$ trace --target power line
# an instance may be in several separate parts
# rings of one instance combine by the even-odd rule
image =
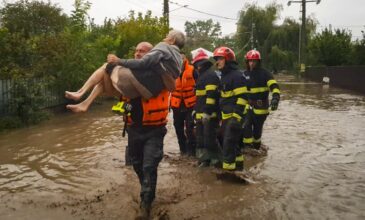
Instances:
[[[147,8],[143,6],[138,4],[135,2],[131,2],[130,0],[126,0],[128,3],[138,7],[144,10],[148,9]]]
[[[170,15],[170,17],[176,17],[174,18],[178,17],[181,18],[185,18],[185,20],[188,19],[193,19],[200,20],[203,18],[199,17],[188,16],[176,15]],[[225,22],[237,22],[235,21],[229,20],[225,20]]]
[[[184,6],[180,6],[180,7],[170,10],[170,12],[176,11],[180,9],[186,7]]]
[[[182,7],[189,10],[203,14],[211,16],[220,18],[230,20],[238,21],[238,19],[232,18],[227,17],[214,14],[209,13],[199,10],[191,8],[187,5],[182,5],[178,3],[170,1],[168,1],[172,4],[174,4]]]
[[[365,25],[332,25],[332,27],[336,27],[347,28],[365,28]],[[318,25],[321,27],[328,27],[328,25]]]

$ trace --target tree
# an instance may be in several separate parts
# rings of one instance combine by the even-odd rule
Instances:
[[[237,31],[236,38],[237,46],[239,51],[245,51],[244,53],[237,55],[238,59],[243,60],[245,52],[255,48],[260,51],[264,62],[266,65],[267,59],[266,61],[267,55],[271,47],[267,48],[264,47],[267,40],[271,33],[274,29],[274,23],[279,16],[279,13],[282,8],[282,6],[275,3],[271,3],[264,8],[259,7],[255,4],[246,4],[243,9],[240,13],[240,17],[237,26]]]
[[[299,43],[299,34],[300,24],[292,19],[286,18],[281,26],[276,26],[270,33],[268,37],[265,41],[263,53],[269,55],[266,63],[270,66],[274,67],[281,66],[277,69],[294,69],[298,67]],[[306,26],[308,30],[307,29],[308,38],[314,32],[315,28],[315,22],[312,18],[308,18],[307,21],[308,25]],[[278,50],[286,54],[285,65],[277,63],[278,60],[283,60],[279,57],[275,57],[275,55],[279,55]],[[273,63],[275,59],[276,63]]]
[[[202,47],[208,50],[213,51],[215,47],[219,46],[221,46],[217,44],[220,36],[221,36],[221,26],[218,22],[214,23],[212,19],[210,19],[205,21],[201,20],[198,20],[194,22],[188,22],[190,21],[185,22],[185,29],[187,40],[186,45],[187,43],[186,51],[190,51],[200,47]]]
[[[34,1],[30,2],[27,0],[21,0],[13,4],[7,3],[4,8],[0,9],[1,26],[6,29],[11,33],[15,33],[22,34],[26,38],[30,38],[31,36],[43,34],[55,34],[61,32],[67,24],[67,18],[66,14],[62,13],[62,9],[56,6],[51,4],[50,2],[46,3],[38,1]]]
[[[292,52],[286,50],[282,50],[276,45],[271,48],[271,52],[268,57],[268,59],[270,62],[269,67],[274,70],[279,70],[288,69],[288,67],[292,67],[294,56]]]
[[[75,0],[74,5],[75,9],[72,12],[70,20],[71,22],[71,27],[77,30],[77,29],[81,30],[85,30],[87,26],[87,19],[88,15],[87,12],[90,8],[91,7],[91,3],[87,1],[83,0]]]
[[[274,27],[274,22],[278,17],[282,6],[273,3],[266,6],[265,8],[261,8],[254,4],[246,4],[244,8],[240,13],[240,17],[237,26],[237,36],[238,46],[242,48],[247,50],[255,48],[260,49]]]
[[[314,37],[310,42],[309,47],[310,51],[316,59],[316,64],[320,64],[328,66],[336,66],[341,65],[348,64],[352,48],[351,41],[351,34],[345,30],[336,29],[335,32],[327,28],[319,34]]]
[[[36,52],[39,42],[42,42],[42,39],[49,36],[55,36],[64,30],[68,22],[67,17],[60,8],[50,3],[35,1],[30,2],[26,0],[21,0],[12,4],[7,4],[2,8],[0,10],[0,18],[1,22],[0,27],[0,33],[1,37],[0,44],[0,67],[0,78],[10,78],[14,76],[30,76],[34,75],[34,67],[41,57]]]
[[[274,29],[271,32],[266,42],[267,42],[267,47],[270,48],[274,45],[275,45],[282,49],[294,52],[297,52],[299,48],[298,49],[299,41],[299,32],[300,24],[295,21],[296,20],[290,19],[285,19],[282,25],[278,26]]]
[[[354,42],[352,55],[350,60],[351,64],[356,65],[365,65],[365,33],[363,30],[362,33],[362,39],[360,40],[356,40],[356,42]]]
[[[120,57],[126,58],[130,58],[133,54],[134,48],[139,42],[143,41],[147,41],[153,44],[160,42],[164,39],[169,30],[165,18],[152,17],[152,12],[148,10],[144,17],[142,13],[138,13],[136,16],[134,11],[130,11],[129,17],[124,19],[120,19],[116,21],[116,31],[118,36],[120,40],[120,44],[116,50],[116,54]]]

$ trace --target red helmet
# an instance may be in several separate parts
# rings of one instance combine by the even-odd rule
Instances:
[[[261,56],[259,51],[255,50],[250,50],[250,52],[249,50],[245,56],[245,59],[248,60],[261,60]]]
[[[232,49],[231,49],[227,47],[220,47],[216,49],[215,50],[213,54],[214,58],[217,57],[224,57],[226,61],[235,61],[236,59],[235,55]]]
[[[196,54],[193,58],[192,63],[193,64],[198,61],[206,59],[209,59],[209,57],[207,53],[203,50],[198,50]]]

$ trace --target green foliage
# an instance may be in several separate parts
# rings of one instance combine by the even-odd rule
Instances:
[[[365,33],[363,30],[362,32],[363,38],[360,40],[358,40],[354,43],[353,50],[350,61],[351,64],[356,65],[365,65]]]
[[[267,47],[271,49],[274,45],[278,46],[280,48],[287,50],[293,51],[297,51],[300,49],[298,48],[299,42],[299,32],[300,24],[295,21],[296,20],[290,19],[285,19],[282,25],[275,28],[270,34],[266,42],[267,43]]]
[[[237,48],[237,43],[234,37],[235,36],[223,36],[223,37],[216,39],[214,43],[215,45],[215,47],[223,46],[223,45],[228,47],[231,48]],[[236,51],[236,54],[240,52],[241,51]],[[215,49],[214,47],[213,50]]]
[[[70,20],[71,22],[71,27],[76,31],[81,31],[86,29],[87,27],[86,20],[88,16],[87,12],[90,8],[91,7],[91,3],[87,1],[83,0],[76,0],[74,2],[74,6],[75,8],[72,12]]]
[[[297,67],[299,48],[299,42],[300,24],[292,19],[286,18],[282,25],[275,25],[275,21],[280,17],[280,11],[282,10],[282,6],[275,3],[271,3],[264,8],[259,7],[255,4],[246,4],[240,15],[240,19],[237,25],[236,44],[239,51],[238,56],[237,56],[239,60],[244,59],[244,54],[250,49],[255,48],[261,52],[264,66],[277,69],[293,69]],[[316,28],[316,19],[308,17],[306,25],[306,34],[308,39],[311,38]]]
[[[136,17],[134,11],[130,11],[129,17],[125,19],[119,19],[116,23],[116,29],[117,33],[121,40],[120,44],[117,49],[116,52],[119,57],[128,58],[132,56],[134,48],[139,42],[144,41],[149,41],[152,45],[162,41],[165,37],[168,32],[169,31],[164,18],[152,17],[151,11],[147,11],[147,12],[143,17],[142,13],[138,13]]]
[[[51,81],[56,89],[61,90],[75,90],[80,86],[96,67],[96,64],[90,63],[92,52],[91,54],[92,48],[90,44],[89,47],[86,40],[88,33],[79,32],[71,32],[70,30],[66,30],[55,38],[51,37],[44,39],[37,49],[38,54],[45,59],[40,60],[35,67],[39,69],[39,72],[43,74],[44,77],[48,77]]]
[[[64,30],[64,29],[67,24],[67,16],[62,13],[61,9],[49,3],[34,1],[30,2],[25,0],[22,0],[12,4],[6,4],[5,7],[0,9],[1,26],[0,27],[0,54],[7,56],[0,56],[0,78],[25,77],[30,77],[34,75],[39,75],[34,67],[41,58],[37,52],[38,43],[49,36],[55,36]]]
[[[0,53],[7,56],[0,56],[0,65],[1,63],[0,72],[0,78],[8,78],[14,76],[26,76],[32,75],[31,68],[34,63],[36,56],[33,50],[35,46],[32,38],[25,38],[19,33],[10,33],[4,28],[2,33],[3,37],[0,41]]]
[[[26,125],[35,124],[47,118],[48,115],[44,112],[41,109],[45,102],[46,98],[43,92],[45,84],[35,81],[37,80],[31,80],[23,78],[14,80],[13,86],[11,87],[10,94],[12,98],[9,104],[10,106],[11,112],[19,118],[22,123]]]
[[[201,20],[198,20],[194,22],[188,22],[190,21],[185,22],[185,29],[187,40],[186,45],[188,46],[184,49],[187,51],[190,51],[200,47],[204,48],[208,50],[213,51],[215,47],[220,46],[217,42],[222,33],[221,32],[221,26],[218,22],[214,23],[212,19],[210,19],[205,21]]]
[[[247,50],[255,48],[260,49],[260,45],[264,45],[264,44],[270,33],[274,28],[274,21],[279,17],[279,13],[281,9],[281,6],[274,3],[266,6],[264,9],[259,7],[255,4],[246,4],[244,8],[240,14],[240,18],[237,25],[237,36],[236,34],[238,45],[239,47]],[[253,34],[254,39],[250,38]]]
[[[326,29],[312,39],[309,46],[311,52],[316,59],[316,64],[320,64],[330,66],[344,65],[349,63],[352,48],[351,41],[351,34],[344,30],[337,29],[334,31],[326,28]]]
[[[0,13],[1,23],[2,27],[8,29],[10,33],[15,33],[19,34],[25,38],[29,38],[30,36],[44,34],[54,34],[59,32],[63,30],[67,23],[67,17],[60,8],[56,6],[51,4],[50,2],[46,3],[39,1],[35,1],[21,0],[12,4],[10,3],[6,4],[4,8],[0,9]]]
[[[274,70],[280,70],[287,69],[287,67],[290,67],[293,63],[294,54],[291,53],[293,52],[287,51],[282,50],[276,45],[271,48],[271,52],[268,57],[269,62],[270,64],[270,68]]]
[[[265,42],[264,47],[263,53],[268,55],[266,62],[267,66],[277,69],[293,69],[298,66],[299,40],[299,34],[300,24],[292,19],[285,19],[282,25],[275,27],[270,33],[268,37]],[[315,26],[307,25],[308,30],[310,30]],[[307,23],[313,23],[309,18],[310,22]],[[312,31],[308,31],[309,34]]]
[[[279,13],[282,9],[281,5],[277,5],[276,3],[272,3],[263,8],[260,7],[255,4],[246,4],[243,9],[240,13],[240,17],[237,25],[236,42],[237,48],[240,52],[237,56],[237,60],[244,60],[244,54],[251,49],[256,49],[260,51],[262,56],[264,65],[268,65],[267,57],[273,44],[268,44],[267,41],[271,32],[275,29],[274,23],[279,16]]]
[[[19,117],[17,116],[5,116],[0,118],[0,132],[1,132],[7,129],[12,129],[22,127],[23,125]]]

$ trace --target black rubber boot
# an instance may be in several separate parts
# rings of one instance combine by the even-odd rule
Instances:
[[[151,205],[152,204],[146,204],[148,203],[141,202],[140,208],[140,212],[137,218],[136,219],[142,220],[146,220],[150,219]]]
[[[127,166],[131,166],[132,165],[132,161],[129,155],[129,147],[127,144],[125,152],[125,165]]]
[[[244,162],[242,161],[238,161],[240,162],[236,161],[236,169],[234,170],[239,171],[243,171],[244,167]]]
[[[209,167],[210,165],[210,161],[202,161],[198,163],[198,167],[200,168]]]
[[[253,147],[254,149],[259,150],[261,147],[261,142],[257,142],[259,143],[253,143]]]

